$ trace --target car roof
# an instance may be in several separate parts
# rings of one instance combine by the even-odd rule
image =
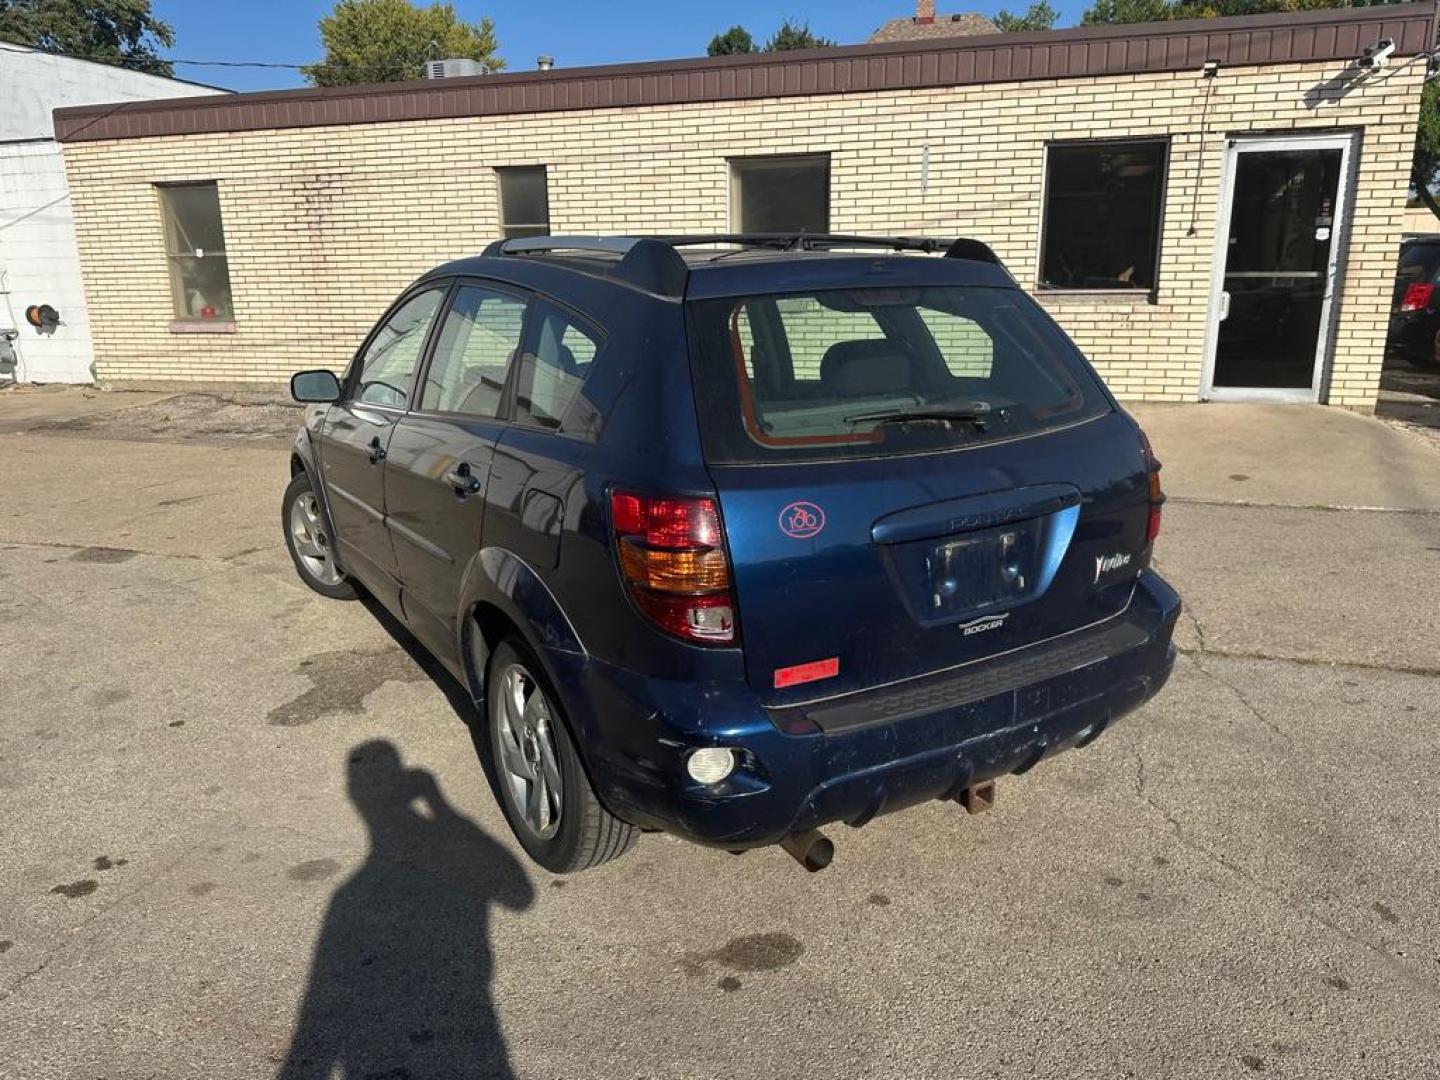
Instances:
[[[770,233],[757,239],[731,236],[670,238],[652,237],[555,237],[493,243],[484,254],[439,266],[425,277],[468,276],[496,278],[539,287],[537,273],[550,281],[547,291],[554,292],[565,275],[575,275],[671,300],[741,295],[758,292],[801,292],[811,289],[968,285],[1016,288],[1016,283],[988,246],[977,241],[796,235],[796,246],[785,246]]]

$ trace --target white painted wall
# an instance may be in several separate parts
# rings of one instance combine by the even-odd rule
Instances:
[[[9,378],[34,382],[92,382],[93,353],[60,148],[53,138],[53,109],[63,106],[203,95],[225,92],[202,86],[51,55],[0,42],[0,335],[12,336],[20,366]],[[42,334],[24,322],[26,308],[45,303],[59,310],[61,323],[52,334]]]

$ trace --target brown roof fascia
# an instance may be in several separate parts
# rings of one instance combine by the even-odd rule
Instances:
[[[1389,36],[1400,58],[1430,52],[1436,37],[1437,3],[1429,2],[1169,22],[1081,27],[1058,31],[983,35],[784,52],[613,65],[374,85],[256,92],[213,97],[164,99],[55,109],[55,131],[61,143],[328,125],[676,104],[832,93],[886,91],[1003,82],[1192,70],[1208,59],[1226,66],[1317,62],[1355,58],[1362,47]]]

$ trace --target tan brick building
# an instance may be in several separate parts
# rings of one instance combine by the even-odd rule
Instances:
[[[807,52],[524,73],[376,87],[280,92],[57,111],[101,378],[114,385],[277,384],[301,366],[341,366],[399,289],[434,263],[478,251],[497,235],[725,231],[766,227],[890,234],[969,235],[988,242],[1085,350],[1120,396],[1178,401],[1228,397],[1315,400],[1369,410],[1376,396],[1421,87],[1434,37],[1435,7],[1415,5],[870,45]],[[1394,51],[1373,71],[1358,61],[1364,49],[1389,39]]]

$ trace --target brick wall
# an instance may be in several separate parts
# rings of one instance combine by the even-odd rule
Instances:
[[[299,367],[342,366],[384,307],[408,281],[440,261],[476,252],[497,234],[496,165],[547,164],[552,232],[721,231],[728,227],[728,156],[829,151],[832,171],[831,226],[836,232],[966,234],[988,241],[1027,287],[1037,275],[1044,143],[1056,139],[1169,135],[1171,140],[1157,296],[1047,295],[1043,301],[1122,397],[1189,401],[1199,394],[1219,186],[1227,134],[1344,128],[1361,132],[1353,223],[1338,310],[1330,402],[1361,408],[1372,407],[1378,384],[1392,270],[1401,228],[1424,61],[1415,58],[1342,94],[1331,84],[1342,63],[1227,69],[1210,85],[1195,72],[903,91],[68,144],[65,153],[101,379],[113,383],[278,383]],[[214,179],[219,185],[236,314],[234,334],[174,334],[156,182]],[[922,191],[922,154],[929,147],[928,179]]]

